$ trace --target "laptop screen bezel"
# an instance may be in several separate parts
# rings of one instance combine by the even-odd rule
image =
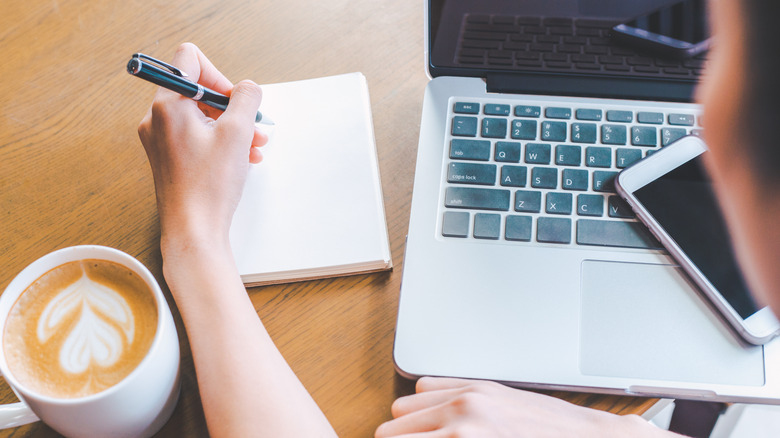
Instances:
[[[538,71],[517,69],[512,71],[477,67],[447,66],[436,66],[433,61],[434,39],[432,32],[437,28],[433,23],[440,15],[434,11],[436,0],[425,0],[424,19],[424,35],[426,71],[429,77],[452,76],[480,78],[486,81],[488,92],[615,98],[679,102],[693,102],[697,81],[692,79],[659,78],[601,74],[597,75],[578,72],[562,72]],[[604,17],[607,19],[619,21],[613,17]]]

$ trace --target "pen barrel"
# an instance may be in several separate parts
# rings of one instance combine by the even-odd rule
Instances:
[[[152,65],[140,62],[137,58],[133,58],[128,63],[127,67],[128,73],[178,93],[186,97],[191,98],[195,97],[198,93],[198,85],[185,79],[174,76],[163,70]]]
[[[127,70],[130,74],[148,81],[164,88],[168,89],[222,111],[226,110],[230,98],[226,96],[181,77],[173,74],[169,71],[164,70],[148,63],[144,63],[135,56],[127,63]],[[263,120],[263,116],[258,112],[254,122],[259,123]],[[261,123],[272,124],[274,122],[267,121]]]

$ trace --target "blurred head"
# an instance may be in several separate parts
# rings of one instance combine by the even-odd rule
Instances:
[[[780,316],[780,212],[780,80],[780,2],[773,0],[710,0],[710,7],[714,41],[706,73],[696,96],[704,106],[704,135],[711,151],[708,166],[737,251],[737,255],[752,291],[760,301],[770,306]]]

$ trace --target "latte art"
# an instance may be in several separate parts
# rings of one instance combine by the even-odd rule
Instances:
[[[101,260],[83,260],[62,265],[45,274],[28,287],[13,306],[6,323],[3,347],[12,374],[24,385],[37,392],[57,397],[79,397],[99,392],[119,382],[137,366],[146,354],[154,338],[157,322],[157,310],[152,291],[138,275],[121,265]]]
[[[69,332],[59,352],[60,367],[71,373],[83,373],[93,361],[103,367],[113,365],[120,357],[123,349],[132,344],[134,332],[134,319],[129,305],[120,294],[108,287],[92,281],[83,273],[82,277],[55,296],[46,307],[38,320],[37,333],[39,342],[45,343],[69,321],[75,316],[77,323]]]

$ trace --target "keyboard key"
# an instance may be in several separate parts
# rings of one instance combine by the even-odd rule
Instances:
[[[456,113],[463,114],[479,114],[480,105],[478,103],[462,102],[455,102],[453,111]]]
[[[442,225],[442,235],[448,237],[467,237],[469,229],[469,212],[458,212],[448,211],[444,213]]]
[[[611,149],[607,147],[601,147],[591,146],[586,148],[586,166],[593,167],[611,167]]]
[[[573,198],[571,193],[563,193],[549,192],[546,196],[545,212],[551,214],[572,214],[572,200]]]
[[[570,145],[557,145],[555,152],[556,156],[555,161],[556,165],[579,166],[581,163],[582,152],[580,146]]]
[[[603,46],[587,46],[587,44],[584,48],[584,53],[588,54],[599,55],[606,55],[608,52],[608,48]],[[624,67],[622,66],[617,66],[620,67]],[[628,67],[626,66],[626,68],[630,68]]]
[[[531,143],[527,143],[526,146],[525,162],[533,164],[550,164],[551,160],[551,147],[549,144]]]
[[[541,167],[535,167],[532,169],[531,186],[535,188],[546,188],[553,189],[557,187],[557,168]]]
[[[529,45],[529,50],[535,52],[554,52],[554,44],[548,43],[536,43]],[[546,29],[540,27],[541,33],[545,33]],[[531,32],[531,28],[526,28],[525,31],[529,33]]]
[[[596,109],[577,109],[575,113],[575,117],[580,120],[597,121],[602,121],[602,110]]]
[[[537,106],[517,105],[514,111],[515,116],[522,117],[532,117],[536,118],[541,116],[541,107]]]
[[[597,135],[597,129],[596,124],[588,123],[571,123],[571,131],[570,138],[572,142],[587,143],[596,143]]]
[[[445,206],[455,208],[467,208],[489,210],[501,210],[505,211],[509,209],[510,201],[510,190],[504,190],[456,187],[447,187],[445,194]]]
[[[618,148],[616,151],[616,167],[620,168],[624,168],[638,161],[642,158],[642,154],[641,150],[637,149],[632,149]]]
[[[553,111],[550,112],[551,108],[547,108],[545,112],[546,117],[550,118],[565,119],[570,118],[571,114],[569,109],[569,117],[565,117],[565,108],[552,108]],[[545,53],[542,57],[545,61],[566,62],[568,61],[568,56],[564,53]]]
[[[484,109],[484,114],[491,115],[508,116],[510,112],[510,105],[502,104],[485,104]]]
[[[475,137],[477,132],[477,117],[453,116],[451,135],[456,136],[464,136]]]
[[[686,130],[683,128],[662,128],[661,130],[662,146],[666,146],[683,137],[687,134]]]
[[[515,194],[515,211],[520,212],[538,213],[541,209],[541,192],[535,191],[530,191],[518,190]]]
[[[497,166],[493,164],[487,164],[465,163],[457,162],[459,163],[450,163],[448,171],[448,176],[447,181],[451,183],[473,184],[482,185],[494,185],[497,171]]]
[[[476,140],[454,139],[451,141],[450,154],[450,158],[455,159],[472,160],[487,161],[490,157],[490,142],[485,140]]]
[[[643,73],[659,73],[660,69],[655,67],[643,66],[635,66],[634,69],[636,72]]]
[[[618,196],[614,195],[608,197],[608,214],[610,217],[621,218],[634,218],[635,216],[629,205],[621,198]]]
[[[694,126],[694,116],[689,114],[669,114],[669,124],[673,125],[690,126]]]
[[[610,110],[606,112],[606,117],[607,121],[614,122],[620,122],[629,123],[633,121],[633,112],[631,111],[614,110]]]
[[[488,138],[505,138],[507,133],[507,119],[501,118],[484,118],[482,121],[482,129],[481,133],[483,137]]]
[[[599,56],[599,60],[601,64],[607,64],[622,65],[624,60],[623,57],[618,56],[614,56],[602,55],[604,56]],[[594,53],[592,52],[585,52],[588,53]]]
[[[583,245],[609,246],[637,248],[661,249],[661,245],[649,232],[641,223],[637,222],[577,219],[576,243]]]
[[[652,124],[662,124],[664,120],[664,116],[663,113],[651,112],[637,112],[637,120],[639,123]]]
[[[605,144],[622,145],[626,144],[627,136],[627,131],[625,126],[619,125],[610,125],[602,125],[601,130],[601,142]]]
[[[657,133],[656,128],[652,127],[638,126],[632,126],[631,129],[631,144],[638,146],[648,146],[653,147],[657,146]]]
[[[562,188],[568,190],[587,190],[588,186],[588,171],[580,169],[563,169],[562,174]]]
[[[512,162],[516,163],[520,161],[521,153],[521,144],[518,142],[496,142],[495,157],[495,161],[502,162]]]
[[[501,168],[500,184],[503,186],[514,187],[525,187],[527,178],[527,168],[523,166],[516,166],[506,165]]]
[[[545,110],[545,116],[549,118],[560,119],[570,119],[572,112],[570,108],[556,107],[547,107]]]
[[[604,197],[601,195],[581,194],[577,196],[577,214],[583,216],[603,216],[604,212]]]
[[[537,122],[534,120],[513,120],[511,124],[511,138],[515,139],[519,139],[532,140],[536,138],[537,126]]]
[[[596,64],[596,56],[589,54],[576,54],[571,56],[571,60],[576,63],[583,65],[588,64],[598,67],[601,67]],[[599,114],[599,119],[586,118],[583,120],[600,120],[601,115],[601,111],[597,110]],[[581,110],[576,110],[575,115],[576,119],[582,119],[578,114]],[[584,110],[587,111],[595,111],[593,110]]]
[[[543,121],[541,129],[541,139],[547,141],[565,141],[567,132],[567,126],[565,122],[559,122]]]
[[[567,244],[571,242],[571,219],[565,218],[540,217],[537,222],[537,241],[548,243],[560,243]]]
[[[614,183],[614,178],[617,176],[618,172],[612,171],[593,171],[593,182],[592,186],[594,191],[605,192],[615,192]]]
[[[474,238],[483,239],[490,239],[497,240],[500,235],[500,227],[501,217],[499,214],[477,213],[475,215],[473,235]]]
[[[506,217],[505,240],[522,241],[530,241],[532,236],[532,217],[528,216],[510,215]]]
[[[610,71],[629,72],[631,69],[631,67],[624,65],[612,65],[608,64],[603,66],[605,70]]]
[[[572,64],[568,62],[553,62],[551,61],[546,63],[547,68],[551,68],[570,69],[572,66]]]
[[[652,65],[652,60],[651,58],[643,57],[631,57],[626,60],[627,65],[641,65],[648,66]]]

